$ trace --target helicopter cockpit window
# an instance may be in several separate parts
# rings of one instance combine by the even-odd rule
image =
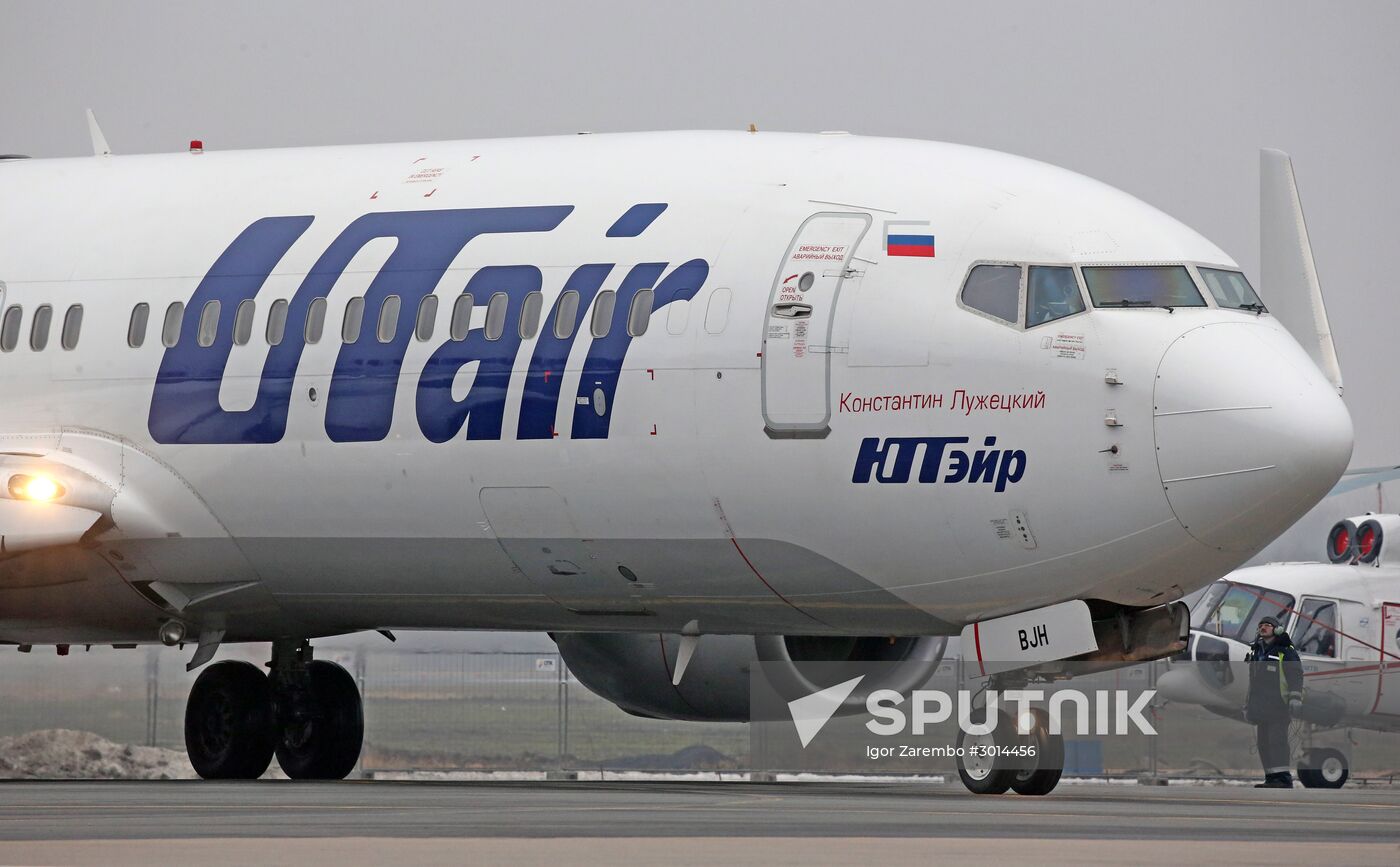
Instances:
[[[1073,269],[1068,267],[1030,266],[1028,280],[1026,323],[1028,328],[1085,311],[1085,307]]]
[[[1336,657],[1336,604],[1330,601],[1305,599],[1300,610],[1300,615],[1295,629],[1297,633],[1293,638],[1295,646],[1300,653],[1317,656]]]
[[[1251,585],[1219,582],[1210,588],[1193,609],[1191,617],[1192,628],[1228,639],[1249,643],[1255,639],[1259,621],[1265,616],[1272,616],[1283,622],[1293,606],[1294,598],[1287,594]]]

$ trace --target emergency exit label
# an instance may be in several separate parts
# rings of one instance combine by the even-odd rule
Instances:
[[[975,658],[982,675],[1017,669],[1032,664],[1063,659],[1098,650],[1088,606],[1081,599],[976,623],[964,628],[961,639],[964,653]]]

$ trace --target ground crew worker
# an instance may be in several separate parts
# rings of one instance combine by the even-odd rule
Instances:
[[[1302,707],[1303,687],[1303,672],[1300,659],[1287,633],[1281,630],[1279,621],[1271,616],[1264,616],[1258,626],[1258,633],[1245,660],[1249,663],[1249,689],[1245,711],[1246,719],[1256,726],[1256,739],[1259,756],[1266,777],[1260,788],[1292,788],[1288,731],[1291,718],[1297,716]]]

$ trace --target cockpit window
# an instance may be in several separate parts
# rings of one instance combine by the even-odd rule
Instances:
[[[1330,601],[1311,599],[1304,599],[1296,629],[1297,634],[1292,637],[1298,652],[1317,656],[1336,657],[1336,604]]]
[[[1084,311],[1085,307],[1072,267],[1029,266],[1026,326],[1032,327]]]
[[[1257,312],[1264,312],[1265,308],[1244,275],[1238,271],[1234,271],[1202,267],[1198,269],[1206,286],[1220,307],[1228,309],[1239,309]]]
[[[1205,307],[1206,303],[1198,290],[1185,266],[1099,266],[1081,268],[1094,307]]]
[[[964,304],[971,308],[991,315],[1010,323],[1018,323],[1019,317],[1021,268],[1017,265],[978,265],[970,271],[963,287],[961,296]]]
[[[1211,586],[1192,611],[1191,622],[1192,628],[1222,637],[1248,643],[1254,640],[1260,620],[1265,616],[1272,616],[1283,622],[1293,606],[1294,597],[1280,592],[1246,584],[1219,582]]]

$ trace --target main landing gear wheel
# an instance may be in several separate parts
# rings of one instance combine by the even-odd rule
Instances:
[[[326,661],[314,660],[306,663],[302,694],[296,696],[285,686],[279,687],[277,705],[277,731],[276,756],[281,767],[291,779],[313,780],[336,780],[345,778],[353,769],[360,755],[363,737],[363,711],[361,698],[353,677],[342,666]]]
[[[957,764],[959,776],[967,789],[975,794],[1004,794],[1012,785],[1016,776],[1015,760],[1001,752],[1015,743],[1014,728],[1008,715],[998,711],[996,727],[986,735],[970,735],[960,729],[957,740]]]
[[[190,692],[185,715],[185,738],[188,755],[196,772],[204,779],[257,779],[268,769],[274,750],[271,691],[268,679],[256,665],[240,661],[224,661],[211,665],[200,674]]]
[[[1303,755],[1297,768],[1299,780],[1308,788],[1341,788],[1349,777],[1349,766],[1346,756],[1338,750],[1327,748],[1307,750]]]
[[[1036,751],[1031,765],[1016,771],[1011,787],[1018,794],[1032,796],[1046,795],[1054,789],[1062,776],[1064,763],[1064,742],[1063,735],[1049,733],[1049,715],[1044,709],[1034,708],[1028,712],[1035,718],[1025,737]]]

